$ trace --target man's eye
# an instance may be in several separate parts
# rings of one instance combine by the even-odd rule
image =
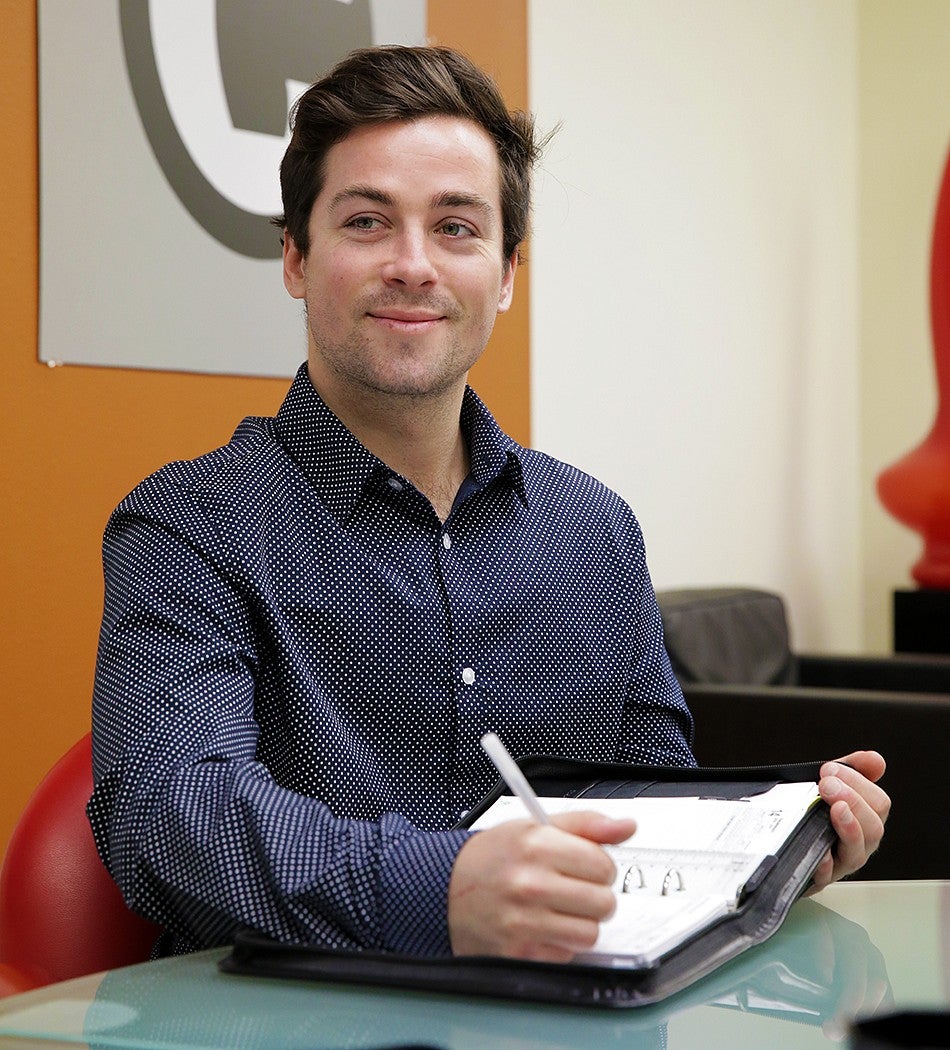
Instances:
[[[361,215],[352,219],[346,224],[348,227],[363,231],[371,231],[377,229],[380,224],[379,220],[370,215]]]
[[[441,229],[447,236],[455,238],[462,237],[474,236],[474,232],[470,227],[463,223],[456,221],[448,221],[442,225]]]

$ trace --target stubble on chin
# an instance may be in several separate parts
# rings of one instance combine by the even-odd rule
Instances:
[[[342,344],[323,344],[313,350],[321,368],[339,389],[348,391],[350,396],[368,396],[375,400],[382,398],[426,400],[443,396],[463,382],[469,370],[480,354],[457,343],[449,347],[440,360],[432,360],[420,353],[418,345],[409,340],[395,341],[385,348],[368,338],[355,334]]]

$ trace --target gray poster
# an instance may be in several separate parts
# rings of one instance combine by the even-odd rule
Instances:
[[[49,362],[267,376],[290,376],[306,355],[302,305],[288,297],[282,283],[279,233],[268,220],[281,212],[278,166],[288,140],[287,109],[303,89],[351,49],[375,43],[425,43],[426,0],[87,0],[39,0],[40,136],[40,359]]]

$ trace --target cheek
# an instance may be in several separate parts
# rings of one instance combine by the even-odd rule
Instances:
[[[324,283],[328,296],[333,297],[340,308],[345,309],[348,304],[360,294],[362,283],[358,275],[345,266],[335,266],[329,272]]]
[[[351,312],[351,303],[356,293],[349,276],[345,271],[331,270],[310,281],[307,292],[308,310],[325,318],[330,318]]]

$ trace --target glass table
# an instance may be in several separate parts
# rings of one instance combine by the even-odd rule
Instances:
[[[834,885],[817,897],[797,902],[780,930],[768,942],[750,950],[691,987],[658,1005],[631,1009],[562,1007],[359,986],[227,975],[217,969],[225,949],[157,961],[71,981],[0,1000],[0,1050],[74,1046],[174,1050],[182,1048],[239,1047],[253,1050],[409,1047],[443,1047],[455,1050],[539,1050],[543,1048],[604,1048],[694,1050],[698,1047],[800,1049],[845,1041],[851,1019],[899,1009],[947,1009],[950,1004],[950,882],[855,882]]]

